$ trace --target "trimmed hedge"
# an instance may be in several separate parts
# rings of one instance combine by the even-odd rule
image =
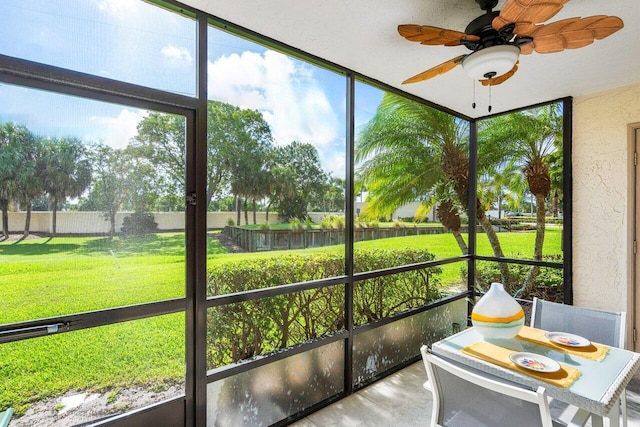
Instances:
[[[344,284],[221,306],[208,310],[207,351],[208,369],[214,368],[297,344],[344,329]],[[210,267],[208,274],[208,296],[220,295],[326,278],[344,275],[344,255],[330,254],[297,255],[292,254],[276,258],[230,262]],[[444,296],[438,277],[442,272],[438,266],[355,282],[354,294],[354,322],[358,325],[386,317],[411,308],[420,306]],[[359,250],[354,253],[354,272],[370,271],[434,260],[434,255],[425,250],[404,249],[400,250]]]

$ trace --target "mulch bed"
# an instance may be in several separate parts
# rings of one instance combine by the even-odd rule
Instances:
[[[219,241],[221,245],[225,247],[229,253],[244,253],[249,252],[241,247],[235,244],[230,237],[224,234],[220,233],[211,233],[207,235],[210,239],[215,239]]]
[[[31,233],[26,237],[22,234],[9,234],[9,235],[8,239],[5,239],[4,234],[3,236],[0,232],[0,242],[9,241],[19,241],[24,240],[39,239],[43,237],[36,234]]]

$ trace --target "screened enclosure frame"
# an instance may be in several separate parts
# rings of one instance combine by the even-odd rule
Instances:
[[[563,263],[492,257],[476,254],[476,227],[469,227],[468,240],[469,254],[427,262],[354,274],[354,210],[355,83],[362,82],[448,113],[469,122],[469,218],[476,218],[478,121],[494,117],[471,118],[408,94],[355,72],[197,10],[172,1],[153,1],[158,4],[197,19],[197,95],[191,97],[60,68],[0,54],[0,82],[101,101],[177,114],[185,117],[187,124],[186,143],[185,246],[186,252],[185,297],[181,298],[0,325],[0,343],[16,341],[47,335],[47,325],[60,325],[56,333],[63,333],[173,313],[185,312],[186,355],[185,396],[174,400],[173,404],[183,407],[186,426],[206,426],[207,384],[336,342],[344,341],[344,386],[342,392],[274,424],[285,425],[354,392],[368,384],[353,384],[354,338],[366,332],[452,302],[476,296],[474,280],[477,260],[541,266],[563,270],[564,303],[572,304],[572,181],[571,158],[572,124],[572,98],[564,98],[546,103],[560,102],[563,107],[563,202],[564,222],[562,246]],[[207,87],[207,29],[212,25],[345,76],[346,122],[345,274],[325,279],[215,296],[207,297],[207,230],[206,205],[199,202],[206,193]],[[271,354],[208,370],[206,360],[207,309],[336,285],[344,285],[344,306],[345,328],[330,335]],[[354,324],[354,285],[358,281],[453,263],[467,264],[468,280],[466,291],[402,313],[360,326]],[[372,381],[403,368],[420,359],[420,350],[415,348],[415,357],[373,377]],[[111,420],[104,421],[102,425],[130,425],[132,418],[121,416]],[[195,204],[186,201],[187,197],[195,197]],[[147,420],[158,419],[152,414]]]

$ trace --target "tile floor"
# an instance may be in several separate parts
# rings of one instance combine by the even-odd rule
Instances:
[[[356,393],[306,417],[290,425],[296,427],[398,427],[429,426],[432,402],[430,393],[423,389],[422,385],[426,379],[424,364],[420,361],[363,389]],[[631,381],[627,391],[628,427],[640,427],[640,375]],[[552,406],[552,415],[564,421],[570,419],[572,415],[563,413],[562,408]]]

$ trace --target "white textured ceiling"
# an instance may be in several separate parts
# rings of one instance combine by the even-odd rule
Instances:
[[[474,0],[319,0],[311,1],[289,0],[183,0],[184,3],[269,37],[440,105],[471,117],[487,116],[489,89],[476,83],[476,109],[472,109],[473,83],[460,67],[427,81],[409,85],[400,85],[404,79],[469,51],[464,47],[425,46],[407,41],[397,34],[397,24],[430,25],[462,31],[471,20],[484,13]],[[620,16],[625,24],[624,28],[605,39],[583,48],[551,54],[521,55],[519,69],[515,76],[492,90],[492,114],[567,96],[582,96],[640,82],[640,3],[636,0],[572,0],[565,4],[563,10],[548,22],[579,16],[604,15]],[[500,0],[497,11],[506,0]]]

